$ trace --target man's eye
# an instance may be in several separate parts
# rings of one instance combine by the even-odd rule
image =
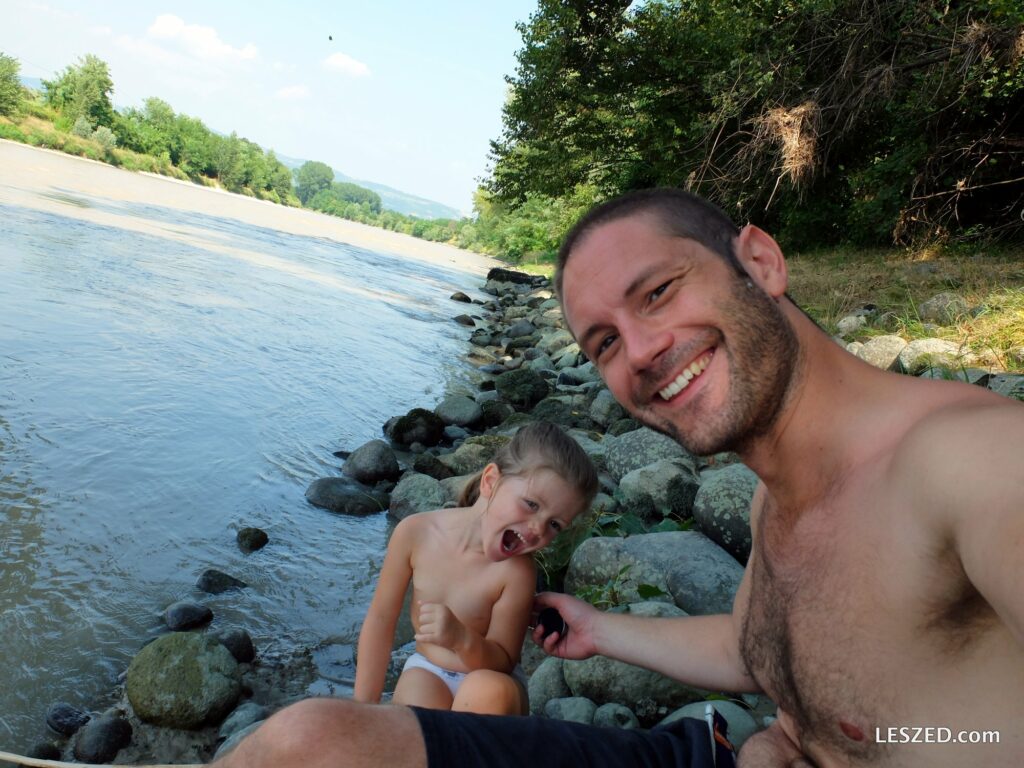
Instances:
[[[552,520],[550,523],[551,527],[557,532],[561,532],[562,526],[560,522],[556,520]]]
[[[539,507],[538,503],[532,500],[527,499],[525,502],[528,507],[533,511],[538,511]]]
[[[595,357],[600,357],[611,345],[617,337],[613,335],[608,335],[601,340],[595,351]]]
[[[653,302],[657,300],[663,294],[670,284],[671,281],[667,281],[660,285],[650,293],[649,298],[649,302]]]

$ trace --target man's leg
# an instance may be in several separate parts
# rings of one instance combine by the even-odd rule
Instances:
[[[227,756],[213,765],[217,768],[369,768],[373,766],[387,766],[391,768],[427,768],[426,752],[420,727],[414,713],[403,707],[360,704],[342,699],[315,698],[302,701],[276,713]]]

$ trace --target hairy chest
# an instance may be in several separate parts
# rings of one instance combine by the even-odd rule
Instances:
[[[750,567],[750,590],[742,627],[741,650],[749,671],[794,721],[804,744],[817,743],[867,764],[880,763],[885,748],[872,738],[875,728],[903,720],[920,705],[913,698],[921,683],[966,650],[964,640],[974,623],[983,622],[987,606],[967,585],[940,546],[915,524],[876,507],[872,513],[835,509],[809,515],[782,538],[763,517]]]

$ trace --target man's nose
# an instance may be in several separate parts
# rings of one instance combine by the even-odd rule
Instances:
[[[636,324],[632,324],[621,330],[622,342],[631,371],[635,373],[643,372],[657,363],[663,353],[670,349],[672,345],[672,336],[670,332]]]

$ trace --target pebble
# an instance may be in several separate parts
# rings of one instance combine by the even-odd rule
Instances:
[[[64,736],[71,736],[90,720],[90,714],[65,702],[56,702],[49,707],[46,716],[46,724],[56,732]]]
[[[186,601],[178,601],[167,607],[164,613],[164,620],[171,631],[186,631],[204,625],[213,619],[212,610],[206,606],[197,603]]]
[[[258,550],[262,548],[268,543],[269,539],[268,534],[264,531],[255,527],[245,527],[238,531],[237,536],[237,542],[240,548],[245,552],[250,553]]]
[[[207,569],[200,576],[196,585],[200,590],[212,594],[219,594],[232,589],[239,588],[244,588],[248,586],[246,583],[234,577],[215,569]]]
[[[251,663],[255,658],[255,650],[252,639],[248,632],[242,629],[233,629],[222,632],[218,636],[218,641],[228,649],[237,662],[242,663]]]
[[[127,720],[114,716],[105,716],[91,722],[81,731],[73,749],[75,758],[84,762],[96,764],[106,764],[112,762],[120,750],[131,743],[133,731]]]

